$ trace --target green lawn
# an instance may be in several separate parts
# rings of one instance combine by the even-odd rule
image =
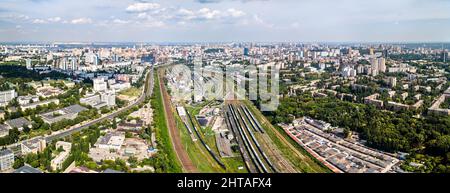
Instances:
[[[137,88],[133,87],[129,88],[120,92],[120,93],[118,94],[123,95],[130,97],[137,97],[141,94],[141,90]]]
[[[181,119],[178,115],[175,115],[176,117],[177,126],[180,130],[181,139],[184,147],[186,150],[191,160],[198,170],[203,173],[216,173],[223,172],[223,170],[215,161],[209,154],[205,148],[204,148],[198,139],[195,143],[192,139],[183,123]]]

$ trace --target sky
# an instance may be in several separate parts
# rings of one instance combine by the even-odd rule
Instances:
[[[0,0],[0,42],[163,42],[444,42],[450,42],[450,1],[446,0],[287,0],[75,0]]]

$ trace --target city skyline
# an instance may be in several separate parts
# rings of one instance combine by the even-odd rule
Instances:
[[[102,0],[73,2],[54,0],[21,0],[17,1],[5,0],[0,3],[0,42],[190,42],[232,42],[236,41],[253,42],[413,42],[450,42],[450,17],[450,2],[439,0],[433,0],[433,3],[415,0],[364,2],[354,0],[332,1],[321,0],[317,1],[304,0],[300,1],[288,0],[279,1],[267,0],[190,0],[186,1],[174,0],[163,1],[157,0],[119,0],[108,1]]]

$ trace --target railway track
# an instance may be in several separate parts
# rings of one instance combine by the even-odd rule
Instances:
[[[244,117],[240,111],[239,111],[237,107],[236,110],[240,116],[241,119],[244,124],[244,128],[245,127],[253,142],[256,146],[258,150],[262,156],[265,162],[266,162],[273,172],[277,172],[277,170],[272,163],[268,157],[263,150],[263,149],[258,142],[255,136],[251,130],[246,122]],[[252,125],[252,127],[255,127],[251,121],[249,121],[250,125]],[[263,130],[261,129],[258,130],[261,132],[263,132]],[[242,104],[241,107],[242,109]]]
[[[231,104],[228,104],[226,108],[227,108],[228,119],[234,126],[233,131],[234,129],[235,136],[239,136],[242,142],[243,143],[239,143],[245,147],[240,150],[245,149],[248,155],[248,158],[250,158],[250,162],[258,173],[264,173],[277,172],[277,170],[271,162],[259,144],[256,138],[253,134],[250,128],[241,112],[235,107]]]
[[[225,165],[217,156],[212,150],[206,143],[201,136],[197,128],[194,123],[194,119],[193,121],[192,117],[188,111],[186,111],[186,115],[187,114],[193,128],[193,129],[201,143],[206,149],[208,152],[219,165],[224,169],[226,169],[226,167]]]
[[[236,135],[238,133],[236,124],[233,120],[232,116],[228,110],[227,106],[226,108],[225,106],[225,118],[228,128],[230,128],[234,135],[239,146],[240,151],[239,151],[245,163],[247,170],[251,173],[258,173],[256,166],[253,163],[252,159],[251,159],[249,154],[244,148],[245,145],[244,145],[242,140]]]
[[[262,140],[267,142],[262,145],[265,147],[266,152],[269,156],[273,158],[272,160],[277,160],[273,163],[281,170],[278,172],[287,173],[298,173],[299,171],[295,168],[293,164],[284,157],[280,151],[273,142],[271,138],[266,134],[262,134],[264,135],[261,135]],[[255,122],[262,130],[263,128],[260,123],[246,105],[242,105],[241,108],[245,109]],[[284,140],[286,140],[283,138],[277,138],[283,141]],[[274,133],[277,134],[279,133]]]
[[[255,130],[259,130],[261,133],[265,133],[264,129],[262,127],[255,117],[254,116],[248,109],[246,106],[242,105],[240,105],[240,107],[244,112],[247,117],[252,124],[252,126],[253,126]]]

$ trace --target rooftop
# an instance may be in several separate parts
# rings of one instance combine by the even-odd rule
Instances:
[[[14,119],[6,121],[7,124],[12,128],[20,128],[24,126],[25,125],[29,125],[32,123],[26,119],[22,117],[20,118]]]
[[[9,149],[4,149],[6,150],[0,150],[0,156],[3,156],[14,153]]]
[[[13,173],[44,173],[40,170],[27,165],[25,165],[15,170]]]

